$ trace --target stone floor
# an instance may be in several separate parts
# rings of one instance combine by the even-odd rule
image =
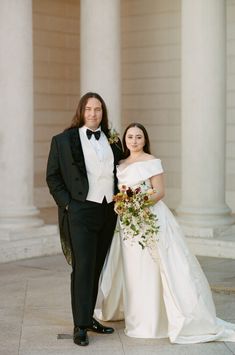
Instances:
[[[111,323],[116,331],[111,335],[104,336],[90,333],[90,345],[85,348],[74,345],[71,338],[72,332],[72,322],[70,304],[70,294],[69,287],[70,269],[65,262],[62,255],[37,258],[2,264],[0,266],[0,355],[37,355],[110,354],[114,355],[125,354],[140,355],[144,354],[177,355],[228,355],[235,354],[235,343],[211,343],[191,345],[171,345],[167,339],[161,340],[146,340],[129,338],[123,333],[124,323],[120,322]],[[235,260],[200,257],[199,260],[208,278],[213,291],[213,295],[216,305],[218,316],[226,320],[235,322]]]

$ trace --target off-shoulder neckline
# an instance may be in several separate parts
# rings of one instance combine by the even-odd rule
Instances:
[[[152,161],[158,161],[161,159],[157,158],[152,158],[154,159],[151,159],[139,161],[134,162],[129,164],[125,167],[122,169],[119,168],[120,165],[117,165],[117,169],[119,172],[123,172],[124,171],[128,168],[139,163],[144,163]]]

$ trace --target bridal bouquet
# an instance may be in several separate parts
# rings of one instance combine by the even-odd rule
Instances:
[[[157,235],[159,228],[157,224],[157,216],[153,213],[151,211],[150,207],[152,204],[150,197],[155,191],[151,189],[142,192],[141,185],[134,188],[128,187],[125,185],[120,185],[120,192],[114,195],[113,199],[115,203],[115,211],[120,217],[120,223],[123,230],[123,239],[128,240],[132,243],[138,242],[143,249],[146,247],[153,247],[157,240]]]

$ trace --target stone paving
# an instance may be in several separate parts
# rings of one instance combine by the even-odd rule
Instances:
[[[98,335],[90,332],[90,345],[84,348],[76,346],[72,341],[72,321],[70,303],[70,267],[66,264],[62,255],[37,258],[2,264],[0,266],[0,355],[53,355],[92,354],[117,355],[121,354],[130,355],[155,354],[166,355],[170,354],[179,355],[228,355],[235,354],[235,343],[212,342],[204,344],[186,345],[170,344],[168,339],[160,340],[148,340],[129,338],[123,334],[124,322],[109,323],[117,330],[111,335]],[[218,316],[226,320],[235,322],[235,260],[200,257],[199,260],[207,276],[212,288]]]

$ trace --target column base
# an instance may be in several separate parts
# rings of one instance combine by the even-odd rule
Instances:
[[[35,257],[58,254],[61,253],[61,249],[59,233],[57,225],[44,225],[37,228],[29,228],[17,230],[9,230],[0,228],[0,263],[8,262],[18,260]]]
[[[224,205],[216,208],[196,208],[185,206],[179,206],[176,210],[177,219],[186,233],[186,235],[202,237],[215,237],[218,233],[222,232],[229,226],[233,225],[235,222],[235,216],[232,215],[230,210],[228,206]]]
[[[30,228],[34,228],[38,227],[43,226],[44,222],[42,219],[36,218],[24,218],[26,219],[20,218],[18,219],[16,218],[12,219],[4,219],[4,221],[1,221],[0,219],[0,236],[2,230],[10,231],[8,230],[15,231],[24,230]]]
[[[22,230],[29,228],[32,228],[41,226],[45,223],[42,219],[38,218],[39,212],[39,211],[36,207],[32,206],[31,208],[31,206],[27,208],[17,209],[12,209],[8,211],[6,210],[7,211],[0,210],[0,234],[2,229],[3,230],[9,231],[13,230],[17,231]]]
[[[194,255],[202,256],[217,257],[224,258],[235,259],[235,225],[228,227],[219,233],[213,238],[201,238],[197,236],[195,237],[189,236],[185,233],[187,243],[190,249]]]
[[[227,230],[231,228],[232,225],[230,223],[230,226],[226,225],[227,226],[213,227],[205,227],[195,226],[184,224],[178,217],[177,219],[185,235],[189,237],[200,238],[217,238],[224,234]]]

